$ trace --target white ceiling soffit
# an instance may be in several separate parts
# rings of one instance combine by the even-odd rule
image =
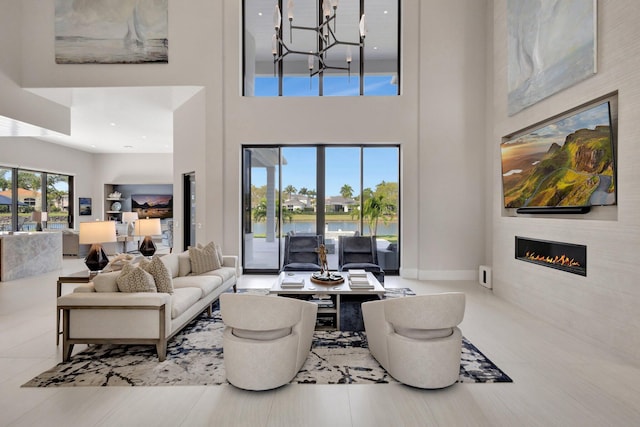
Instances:
[[[170,86],[168,87],[112,87],[90,88],[44,88],[28,89],[33,93],[70,108],[71,114],[71,136],[65,136],[61,134],[34,136],[39,139],[53,143],[93,153],[173,153],[173,111],[197,93],[202,88],[195,86]]]

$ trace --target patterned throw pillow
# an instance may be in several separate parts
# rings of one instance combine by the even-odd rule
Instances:
[[[154,256],[151,261],[145,259],[141,260],[139,266],[144,270],[152,275],[158,292],[172,294],[174,291],[172,277],[168,269],[158,256]]]
[[[210,271],[216,270],[221,267],[215,248],[215,244],[212,242],[203,247],[188,247],[191,264],[192,273],[198,275]]]
[[[116,280],[118,288],[121,292],[157,292],[157,290],[153,276],[140,267],[129,264],[125,264],[120,275]]]

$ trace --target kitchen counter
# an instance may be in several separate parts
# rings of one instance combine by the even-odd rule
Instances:
[[[7,281],[42,274],[62,268],[62,232],[0,232],[0,281]]]

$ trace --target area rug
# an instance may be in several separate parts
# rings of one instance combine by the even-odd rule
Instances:
[[[61,363],[26,383],[23,387],[88,386],[162,386],[185,385],[214,385],[227,384],[223,361],[222,334],[224,327],[218,310],[210,319],[205,313],[195,320],[169,342],[167,357],[164,362],[158,362],[154,346],[95,345],[73,356],[69,362]],[[368,351],[365,332],[315,331],[311,353],[303,367],[291,383],[312,384],[375,384],[396,382],[377,362]],[[469,383],[508,382],[513,381],[467,340],[463,339],[462,359],[459,382]]]

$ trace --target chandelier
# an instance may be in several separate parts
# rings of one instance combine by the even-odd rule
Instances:
[[[279,95],[282,95],[282,83],[284,59],[289,55],[303,55],[308,57],[307,61],[310,81],[313,76],[319,75],[319,94],[322,95],[322,78],[325,70],[342,70],[348,72],[349,80],[351,75],[352,47],[358,47],[359,54],[360,95],[363,95],[364,55],[364,42],[367,32],[367,25],[363,7],[364,0],[360,0],[360,18],[358,26],[359,41],[355,42],[339,40],[336,36],[336,28],[338,0],[317,0],[318,19],[315,27],[294,25],[294,0],[287,0],[287,15],[289,23],[289,45],[283,37],[282,18],[281,8],[283,0],[278,0],[274,10],[273,19],[275,33],[272,37],[272,50],[274,65],[274,76],[279,76]],[[307,51],[297,50],[290,47],[293,42],[293,31],[303,31],[315,33],[316,44],[315,49]],[[344,57],[345,65],[330,65],[329,60],[329,51],[336,51],[338,46],[346,46]],[[336,60],[332,54],[332,61]]]

